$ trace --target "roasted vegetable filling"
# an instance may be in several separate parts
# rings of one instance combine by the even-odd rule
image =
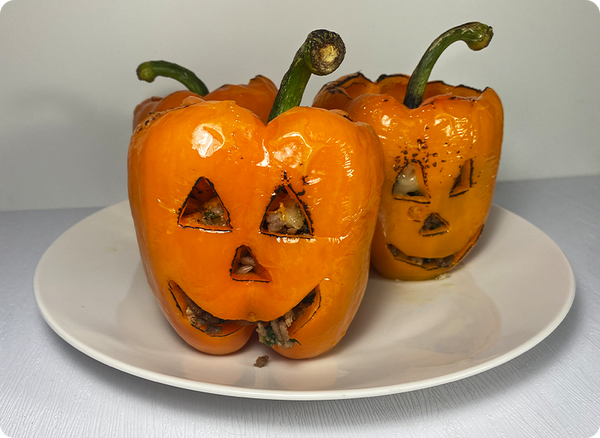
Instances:
[[[418,181],[415,167],[412,163],[408,163],[399,173],[393,186],[392,191],[392,195],[401,197],[405,196],[414,197],[419,196],[423,196],[423,192]]]
[[[438,215],[432,212],[425,220],[422,227],[418,232],[423,236],[430,236],[442,234],[448,232],[449,228],[447,223]]]
[[[184,227],[197,228],[222,232],[231,230],[231,226],[229,222],[229,216],[212,184],[208,179],[201,177],[195,184],[183,205],[179,218],[179,225]]]
[[[432,270],[440,268],[445,268],[452,267],[459,263],[476,243],[482,233],[483,227],[482,225],[477,231],[467,242],[461,250],[445,257],[433,258],[429,258],[407,255],[392,244],[387,244],[388,249],[396,260],[408,263],[414,266],[418,266],[426,270]]]
[[[402,261],[428,269],[446,268],[452,266],[454,262],[454,254],[445,257],[437,258],[426,258],[407,255],[391,244],[386,245],[391,252],[393,257],[397,260]]]
[[[249,255],[240,258],[240,263],[236,270],[235,271],[236,274],[240,274],[241,275],[246,274],[253,270],[256,266],[256,263],[253,257]]]
[[[272,233],[289,235],[306,234],[309,232],[308,225],[303,211],[299,204],[290,198],[286,198],[285,200],[279,203],[279,209],[272,211],[268,211],[266,215],[266,222],[267,230]]]
[[[206,225],[216,225],[221,226],[225,225],[224,211],[218,198],[214,197],[208,201],[203,204],[200,210],[202,214],[202,222]]]
[[[220,319],[205,311],[198,306],[186,295],[185,296],[187,306],[185,313],[189,323],[195,327],[200,329],[209,334],[221,334],[223,330],[222,325],[230,321]]]
[[[313,289],[301,302],[283,316],[275,320],[268,322],[258,322],[256,331],[259,335],[259,341],[264,344],[270,347],[276,345],[285,349],[291,348],[297,341],[294,339],[290,339],[288,329],[299,317],[303,315],[305,311],[314,301],[316,297],[316,290]]]
[[[232,278],[237,281],[247,281],[270,282],[271,278],[267,269],[260,264],[257,259],[248,246],[243,245],[237,248],[232,264],[231,273]]]
[[[256,360],[254,364],[254,367],[261,368],[265,366],[268,362],[269,360],[269,356],[267,355],[260,355]]]
[[[422,228],[422,230],[427,231],[432,231],[444,226],[445,224],[438,215],[434,214],[430,214],[426,219]]]
[[[224,211],[222,205],[217,197],[214,197],[205,202],[201,202],[192,198],[188,199],[186,209],[186,215],[193,216],[196,221],[205,225],[226,226],[226,220],[224,216]]]
[[[290,186],[280,186],[275,192],[263,218],[261,226],[261,232],[267,234],[278,236],[295,236],[307,238],[313,235],[313,229],[304,206],[299,199],[299,195],[294,192]]]
[[[178,294],[182,294],[185,299],[185,310],[182,310],[189,323],[196,328],[210,335],[224,335],[223,327],[228,325],[228,331],[232,330],[231,325],[239,327],[256,324],[257,326],[256,330],[259,336],[259,342],[271,347],[276,345],[285,349],[291,348],[297,341],[291,338],[288,330],[294,321],[297,321],[315,301],[317,298],[318,286],[311,291],[304,299],[293,308],[281,317],[269,322],[261,321],[256,323],[244,320],[227,320],[219,318],[202,309],[173,282],[170,282],[171,291]],[[178,307],[180,307],[174,293],[173,295]]]

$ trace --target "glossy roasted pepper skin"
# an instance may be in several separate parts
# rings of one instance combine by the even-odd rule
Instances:
[[[503,108],[498,95],[490,88],[481,91],[463,86],[453,87],[440,82],[430,82],[426,85],[423,103],[415,109],[408,109],[403,103],[409,77],[404,75],[383,76],[373,83],[360,73],[344,77],[323,87],[314,100],[313,106],[347,111],[352,119],[370,124],[378,134],[384,151],[385,173],[379,217],[373,241],[372,262],[377,271],[387,278],[406,280],[425,280],[434,278],[454,268],[472,249],[481,233],[491,206],[500,157],[503,132]],[[407,165],[411,165],[420,190],[408,193],[398,193],[395,185],[398,177],[403,175]]]
[[[253,112],[262,120],[266,122],[276,97],[278,89],[276,85],[269,79],[261,75],[259,75],[249,81],[248,85],[233,85],[227,84],[201,97],[205,100],[232,100],[242,107],[248,109]],[[162,111],[180,106],[186,98],[193,96],[200,97],[198,94],[188,90],[181,90],[170,94],[163,98],[154,96],[143,101],[134,109],[133,126],[134,129],[141,122],[153,113]]]
[[[365,292],[369,267],[370,247],[377,217],[383,174],[383,157],[377,137],[368,125],[352,122],[340,112],[314,108],[294,107],[266,124],[252,112],[237,105],[232,100],[208,101],[193,96],[183,106],[155,114],[137,126],[132,137],[128,157],[129,198],[143,264],[149,283],[164,314],[181,337],[198,350],[213,354],[228,354],[241,348],[252,334],[258,321],[271,321],[286,314],[314,290],[316,295],[310,306],[289,328],[289,335],[298,342],[290,349],[273,348],[284,356],[292,358],[310,358],[326,352],[339,342],[355,314]],[[227,227],[211,230],[182,224],[181,219],[193,189],[200,179],[209,181],[227,213]],[[265,215],[272,201],[283,189],[297,198],[309,222],[309,232],[299,236],[279,235],[265,231]],[[234,321],[223,324],[222,334],[209,334],[191,324],[186,316],[185,294],[205,311],[223,320]],[[260,276],[246,279],[234,276],[236,250],[246,246],[265,271]]]

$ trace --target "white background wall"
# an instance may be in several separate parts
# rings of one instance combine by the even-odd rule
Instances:
[[[182,87],[169,79],[158,79],[154,84],[140,83],[134,73],[139,62],[163,58],[194,70],[212,90],[225,83],[243,83],[260,73],[279,83],[296,50],[310,31],[323,27],[340,33],[347,45],[347,58],[338,71],[328,78],[311,78],[303,104],[309,104],[317,90],[328,81],[359,70],[374,80],[382,73],[411,73],[421,55],[433,39],[450,27],[470,21],[481,21],[494,27],[495,37],[487,50],[472,53],[463,43],[454,44],[440,59],[430,78],[481,88],[489,85],[500,94],[505,106],[505,138],[499,179],[510,180],[600,173],[600,14],[597,5],[587,0],[368,0],[236,1],[216,0],[12,0],[0,12],[0,210],[8,210],[108,205],[126,199],[126,155],[131,128],[131,112],[138,102],[151,95],[163,95]]]

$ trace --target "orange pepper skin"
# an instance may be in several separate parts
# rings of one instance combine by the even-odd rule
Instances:
[[[350,122],[341,112],[312,108],[294,107],[266,124],[253,113],[230,101],[205,101],[199,98],[188,99],[184,106],[155,114],[137,127],[132,137],[128,157],[128,184],[130,204],[144,269],[153,292],[165,316],[183,339],[198,350],[213,354],[228,354],[243,347],[258,321],[272,321],[286,314],[314,289],[317,296],[305,313],[289,327],[290,337],[299,341],[291,349],[274,349],[289,358],[310,358],[328,351],[339,342],[353,318],[362,299],[368,278],[370,247],[376,223],[383,177],[383,156],[378,138],[367,124]],[[200,178],[210,181],[228,215],[230,230],[219,232],[182,226],[179,221],[189,196]],[[261,226],[274,194],[283,187],[296,195],[310,221],[312,233],[307,237],[268,235]],[[242,320],[251,324],[241,328],[234,322],[225,326],[222,335],[208,334],[191,325],[186,316],[185,294],[205,311],[224,320]],[[268,272],[268,281],[241,281],[232,275],[237,249],[243,246],[249,248],[257,262]]]
[[[248,85],[225,85],[211,92],[202,98],[205,100],[232,100],[244,108],[246,108],[253,112],[262,120],[266,122],[270,111],[278,91],[277,86],[269,79],[263,76],[259,75],[249,81]],[[191,96],[200,97],[196,94],[188,90],[179,90],[163,98],[154,96],[143,101],[134,109],[133,125],[133,129],[151,114],[180,106],[186,98]]]
[[[409,77],[402,75],[386,76],[373,83],[359,73],[339,79],[325,86],[315,97],[314,106],[325,108],[339,108],[348,112],[352,119],[370,124],[378,134],[384,151],[385,173],[379,217],[372,246],[372,264],[379,273],[390,279],[411,280],[425,280],[434,278],[454,268],[472,249],[481,233],[491,206],[500,157],[503,132],[503,108],[498,95],[490,88],[480,91],[463,86],[453,87],[440,82],[429,82],[426,88],[423,103],[415,109],[409,109],[403,103]],[[412,163],[422,196],[406,196],[394,194],[394,185],[399,175],[408,164]],[[439,219],[437,228],[428,230],[425,220],[433,214]]]

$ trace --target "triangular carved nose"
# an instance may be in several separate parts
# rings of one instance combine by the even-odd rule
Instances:
[[[263,267],[258,261],[256,257],[248,246],[243,245],[238,247],[235,253],[230,273],[233,280],[238,281],[270,282],[271,278],[266,268]]]
[[[435,213],[431,213],[425,220],[423,225],[421,229],[419,230],[419,234],[423,236],[429,236],[441,234],[448,232],[449,229],[448,222],[444,220],[441,216]]]

